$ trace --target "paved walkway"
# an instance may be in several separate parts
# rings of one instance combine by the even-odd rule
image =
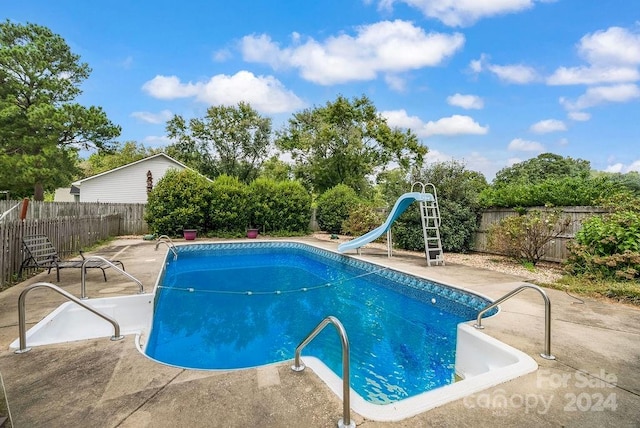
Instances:
[[[228,372],[214,372],[185,370],[154,363],[137,352],[133,336],[116,342],[103,339],[40,347],[21,355],[12,354],[7,345],[17,337],[17,298],[24,286],[39,281],[55,281],[55,274],[42,273],[0,294],[0,368],[14,427],[271,427],[333,427],[341,416],[342,403],[310,370],[295,374],[289,369],[290,362],[260,368]],[[538,357],[543,350],[544,308],[540,296],[533,291],[524,291],[504,304],[500,315],[483,321],[486,333],[531,355],[541,366],[538,371],[397,423],[384,423],[367,420],[352,412],[352,417],[359,427],[470,427],[499,426],[640,427],[640,309],[588,299],[582,304],[562,291],[547,290],[552,302],[552,352],[558,359],[551,362]],[[388,259],[383,251],[365,248],[363,257],[442,282],[471,289],[496,299],[521,284],[522,278],[459,265],[428,268],[420,255],[405,255]],[[153,288],[167,247],[155,252],[153,242],[119,239],[92,254],[122,259],[128,272],[140,279],[149,291]],[[100,271],[87,274],[89,297],[133,294],[138,286],[108,271],[109,282],[103,283]],[[63,301],[56,293],[36,289],[27,298],[27,326],[36,323]],[[79,296],[79,270],[67,269],[61,272],[61,287]],[[325,248],[335,248],[336,244],[305,239]]]

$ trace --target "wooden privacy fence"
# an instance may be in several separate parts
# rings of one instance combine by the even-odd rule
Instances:
[[[47,235],[62,259],[79,255],[79,250],[111,237],[116,236],[147,233],[148,227],[144,219],[145,204],[82,203],[74,202],[29,202],[25,221],[18,219],[24,206],[20,201],[0,201],[0,215],[11,210],[0,223],[0,288],[9,283],[16,280],[24,255],[21,241],[23,236],[39,234]]]
[[[148,226],[144,220],[144,216],[146,204],[106,203],[56,202],[39,202],[29,201],[26,219],[55,219],[65,217],[81,218],[84,217],[98,217],[108,215],[116,214],[120,215],[120,222],[119,229],[116,235],[134,235],[145,234],[148,230]],[[18,219],[22,208],[21,201],[8,201],[2,200],[0,203],[0,215],[5,212],[18,205],[5,217],[4,222]]]
[[[64,217],[56,219],[34,219],[6,221],[0,223],[0,288],[6,284],[17,280],[20,266],[25,257],[22,245],[22,237],[32,235],[43,234],[49,237],[62,259],[79,255],[79,250],[113,236],[117,236],[121,221],[118,214],[76,218],[72,217]]]
[[[568,258],[567,243],[574,239],[576,232],[580,230],[583,221],[588,218],[594,215],[602,215],[608,211],[602,208],[586,206],[575,206],[573,207],[561,207],[564,216],[568,216],[571,221],[567,230],[561,235],[553,241],[547,244],[547,253],[541,260],[556,262],[563,262]],[[488,233],[492,225],[496,224],[506,217],[519,215],[514,209],[506,208],[499,209],[490,209],[483,211],[479,228],[476,232],[474,242],[474,251],[483,252],[490,252],[487,245]],[[537,209],[543,211],[551,211],[556,208],[537,207],[529,209]]]

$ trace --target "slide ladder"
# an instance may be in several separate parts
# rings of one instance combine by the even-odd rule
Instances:
[[[425,193],[427,187],[430,187],[433,195],[433,199],[424,200],[420,201],[420,210],[425,246],[425,253],[428,266],[445,264],[444,257],[439,229],[441,221],[437,198],[437,193],[435,187],[431,182],[426,184],[419,182],[415,182],[412,186],[412,192],[416,186],[421,187],[421,192]]]

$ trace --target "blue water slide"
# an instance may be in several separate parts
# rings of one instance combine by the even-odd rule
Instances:
[[[338,252],[341,253],[348,250],[359,248],[373,241],[385,233],[391,226],[396,219],[415,201],[421,202],[432,201],[435,199],[431,193],[413,192],[409,192],[400,196],[396,202],[384,223],[366,234],[354,239],[343,243],[338,246]]]

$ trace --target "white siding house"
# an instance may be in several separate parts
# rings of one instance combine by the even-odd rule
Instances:
[[[73,185],[80,188],[80,202],[147,203],[147,191],[148,185],[155,186],[170,168],[181,170],[188,168],[183,164],[163,153],[160,153],[106,172],[74,182]],[[149,184],[149,172],[151,179]]]

